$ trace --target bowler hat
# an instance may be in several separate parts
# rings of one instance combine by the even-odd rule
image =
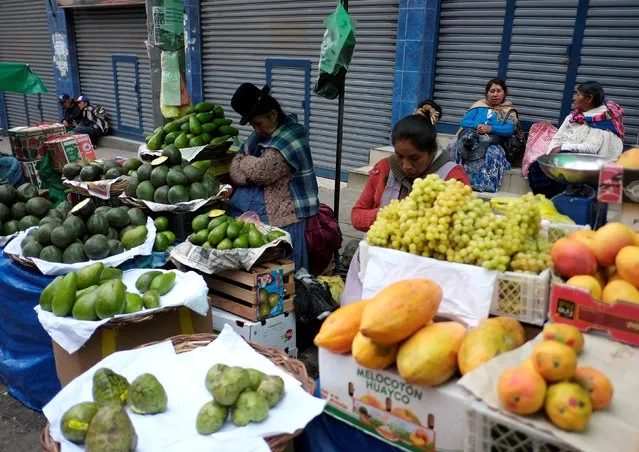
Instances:
[[[235,111],[241,116],[240,125],[245,125],[255,113],[263,100],[269,94],[270,90],[269,86],[265,86],[260,90],[258,87],[251,83],[244,83],[238,87],[231,100],[231,105],[234,111]]]

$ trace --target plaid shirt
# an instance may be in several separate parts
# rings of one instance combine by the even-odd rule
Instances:
[[[311,154],[310,145],[303,126],[295,121],[294,116],[288,115],[288,121],[280,125],[270,137],[261,139],[254,131],[248,138],[241,147],[240,151],[256,156],[261,155],[264,149],[271,148],[280,151],[293,170],[289,184],[290,191],[296,215],[299,219],[311,217],[317,214],[319,210],[319,192]]]

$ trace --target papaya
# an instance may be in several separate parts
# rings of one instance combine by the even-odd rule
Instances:
[[[352,343],[352,355],[356,362],[362,366],[371,369],[384,369],[394,363],[398,352],[398,344],[382,345],[376,343],[358,332]]]
[[[211,103],[207,102],[201,102],[197,104],[196,104],[194,108],[194,111],[198,113],[210,112],[214,109],[215,105]]]
[[[380,344],[394,344],[406,339],[433,319],[439,307],[443,296],[441,287],[432,280],[423,278],[399,281],[386,287],[377,294],[365,308],[362,316],[360,329],[363,335]]]
[[[370,301],[366,299],[339,308],[328,316],[323,323],[318,334],[314,338],[315,345],[326,349],[333,353],[342,354],[350,352],[353,341],[359,330],[363,311]]]
[[[459,351],[458,358],[458,363],[461,375],[464,375],[469,372],[487,362],[499,354],[512,350],[522,345],[525,340],[523,329],[517,320],[499,317],[498,318],[488,319],[482,322],[468,334]]]
[[[189,120],[189,129],[191,133],[195,136],[200,135],[202,132],[200,121],[195,117],[191,117]]]
[[[413,384],[429,386],[437,386],[445,382],[456,373],[458,368],[457,361],[457,354],[467,333],[466,329],[462,324],[455,322],[440,322],[423,327],[400,345],[397,357],[397,368],[400,375],[407,381]],[[367,306],[368,310],[375,303],[371,303]]]

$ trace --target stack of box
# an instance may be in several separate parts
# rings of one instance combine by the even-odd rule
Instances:
[[[264,346],[282,349],[293,357],[297,357],[296,336],[296,323],[293,303],[295,292],[294,272],[295,267],[292,261],[282,259],[267,263],[254,265],[250,271],[236,270],[225,271],[212,275],[205,276],[209,289],[209,301],[213,309],[213,331],[220,332],[227,323],[243,338]]]
[[[61,172],[64,166],[68,163],[78,162],[86,159],[93,160],[96,158],[90,136],[85,134],[75,134],[71,135],[67,135],[54,137],[46,141],[52,160],[53,166],[55,170]]]
[[[48,151],[46,141],[54,136],[66,133],[63,124],[44,123],[36,126],[20,127],[13,128],[8,131],[13,156],[20,161],[25,181],[29,182],[35,185],[39,188],[43,188],[39,170],[39,164]]]

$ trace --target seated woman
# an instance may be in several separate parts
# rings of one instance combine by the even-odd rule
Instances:
[[[473,190],[485,192],[495,192],[500,189],[504,171],[509,170],[511,166],[507,159],[503,146],[505,140],[509,139],[515,131],[518,123],[517,113],[510,101],[505,101],[508,91],[504,82],[497,78],[493,78],[487,84],[485,90],[485,98],[474,103],[461,120],[461,128],[456,138],[452,140],[447,148],[457,163],[462,164],[469,177]]]
[[[394,199],[403,199],[410,192],[414,178],[423,178],[430,174],[436,174],[444,180],[457,179],[468,185],[470,183],[467,175],[461,166],[454,163],[448,153],[437,148],[437,134],[434,126],[441,116],[441,108],[434,102],[429,100],[421,103],[413,115],[400,120],[392,130],[392,141],[395,151],[393,155],[378,162],[369,173],[369,178],[362,194],[352,209],[351,220],[354,228],[367,233],[375,220],[378,210]]]
[[[395,150],[395,154],[378,162],[370,173],[370,177],[362,194],[352,210],[351,219],[354,228],[367,233],[374,222],[378,211],[395,199],[402,199],[410,193],[413,181],[417,178],[423,178],[430,174],[436,174],[444,180],[455,179],[469,185],[469,179],[461,166],[454,163],[446,152],[437,148],[437,133],[434,126],[441,114],[441,108],[432,101],[425,101],[420,104],[414,115],[402,119],[393,128],[391,138]],[[342,298],[342,306],[361,299],[362,289],[362,281],[359,276],[360,270],[359,251],[356,251],[350,265]]]
[[[319,193],[308,139],[303,125],[297,123],[293,116],[287,116],[276,99],[269,95],[270,88],[266,86],[261,90],[251,83],[244,83],[236,91],[231,100],[231,106],[241,116],[240,125],[250,123],[254,131],[242,145],[231,165],[230,174],[235,190],[229,202],[230,215],[236,217],[248,211],[256,212],[263,223],[281,228],[290,233],[293,244],[293,258],[297,269],[308,268],[308,256],[305,236],[306,230],[306,219],[317,214],[319,210]]]
[[[579,85],[574,99],[574,111],[567,116],[548,144],[544,154],[564,152],[595,154],[614,161],[622,153],[624,132],[623,117],[623,109],[618,105],[605,99],[605,93],[602,85],[594,81],[588,81]],[[561,184],[549,179],[541,169],[536,159],[541,156],[539,155],[524,160],[534,160],[528,171],[529,184],[534,194],[541,193],[550,198],[562,192],[565,187]],[[536,141],[534,136],[529,136],[529,140]],[[534,126],[530,130],[536,130]],[[537,146],[544,146],[537,143]]]

